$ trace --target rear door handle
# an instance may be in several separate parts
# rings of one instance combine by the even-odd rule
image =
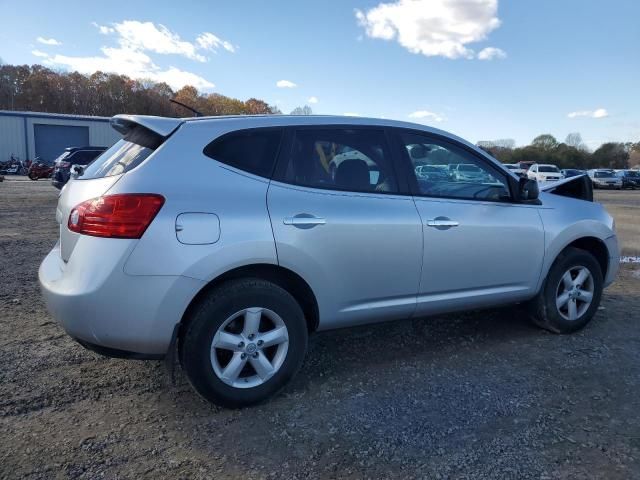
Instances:
[[[427,226],[436,228],[445,229],[459,226],[459,222],[450,219],[445,217],[438,217],[432,220],[428,220],[426,223]]]
[[[314,226],[326,224],[326,219],[306,214],[302,214],[292,217],[285,217],[282,222],[286,225],[291,225],[300,228],[304,229],[313,228]]]

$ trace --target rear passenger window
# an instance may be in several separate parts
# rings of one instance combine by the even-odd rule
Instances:
[[[223,136],[215,140],[205,147],[203,153],[210,158],[247,172],[267,178],[271,177],[282,136],[282,129],[267,128],[237,131]]]
[[[329,129],[304,129],[296,131],[284,181],[302,186],[359,192],[397,193],[398,188],[383,130],[365,129],[333,128]]]

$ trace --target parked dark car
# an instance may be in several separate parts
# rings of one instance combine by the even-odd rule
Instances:
[[[86,147],[67,147],[64,151],[55,161],[54,170],[52,177],[52,183],[56,188],[61,189],[66,184],[70,177],[72,167],[77,166],[85,167],[108,148],[104,147],[96,147],[88,146]]]
[[[569,178],[572,177],[586,174],[586,170],[574,169],[562,169],[561,172],[564,176],[565,178]]]
[[[640,172],[635,170],[622,170],[615,173],[622,181],[622,188],[631,188],[633,189],[640,188]]]

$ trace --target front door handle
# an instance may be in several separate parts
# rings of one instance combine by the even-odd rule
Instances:
[[[437,217],[431,220],[427,220],[426,225],[432,227],[439,229],[446,229],[459,226],[459,222],[450,219],[446,217]]]
[[[303,229],[307,229],[312,228],[318,225],[322,225],[326,224],[326,219],[307,214],[300,214],[293,217],[285,217],[282,222],[286,225],[291,225]]]

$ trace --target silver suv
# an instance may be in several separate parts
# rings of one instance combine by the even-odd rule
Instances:
[[[613,281],[618,268],[618,249],[613,220],[600,205],[592,202],[591,183],[578,177],[553,184],[554,193],[538,192],[537,182],[515,176],[476,146],[442,131],[414,124],[364,118],[272,116],[179,119],[122,115],[112,118],[112,126],[124,136],[62,189],[56,213],[61,238],[40,266],[39,277],[49,310],[71,336],[84,346],[110,356],[159,359],[176,353],[191,383],[202,396],[218,404],[235,407],[259,402],[279,391],[300,370],[311,332],[361,324],[525,302],[534,320],[544,328],[563,334],[583,327],[596,313],[603,288]],[[447,171],[449,165],[474,165],[483,175],[449,177],[416,175],[426,164]]]

